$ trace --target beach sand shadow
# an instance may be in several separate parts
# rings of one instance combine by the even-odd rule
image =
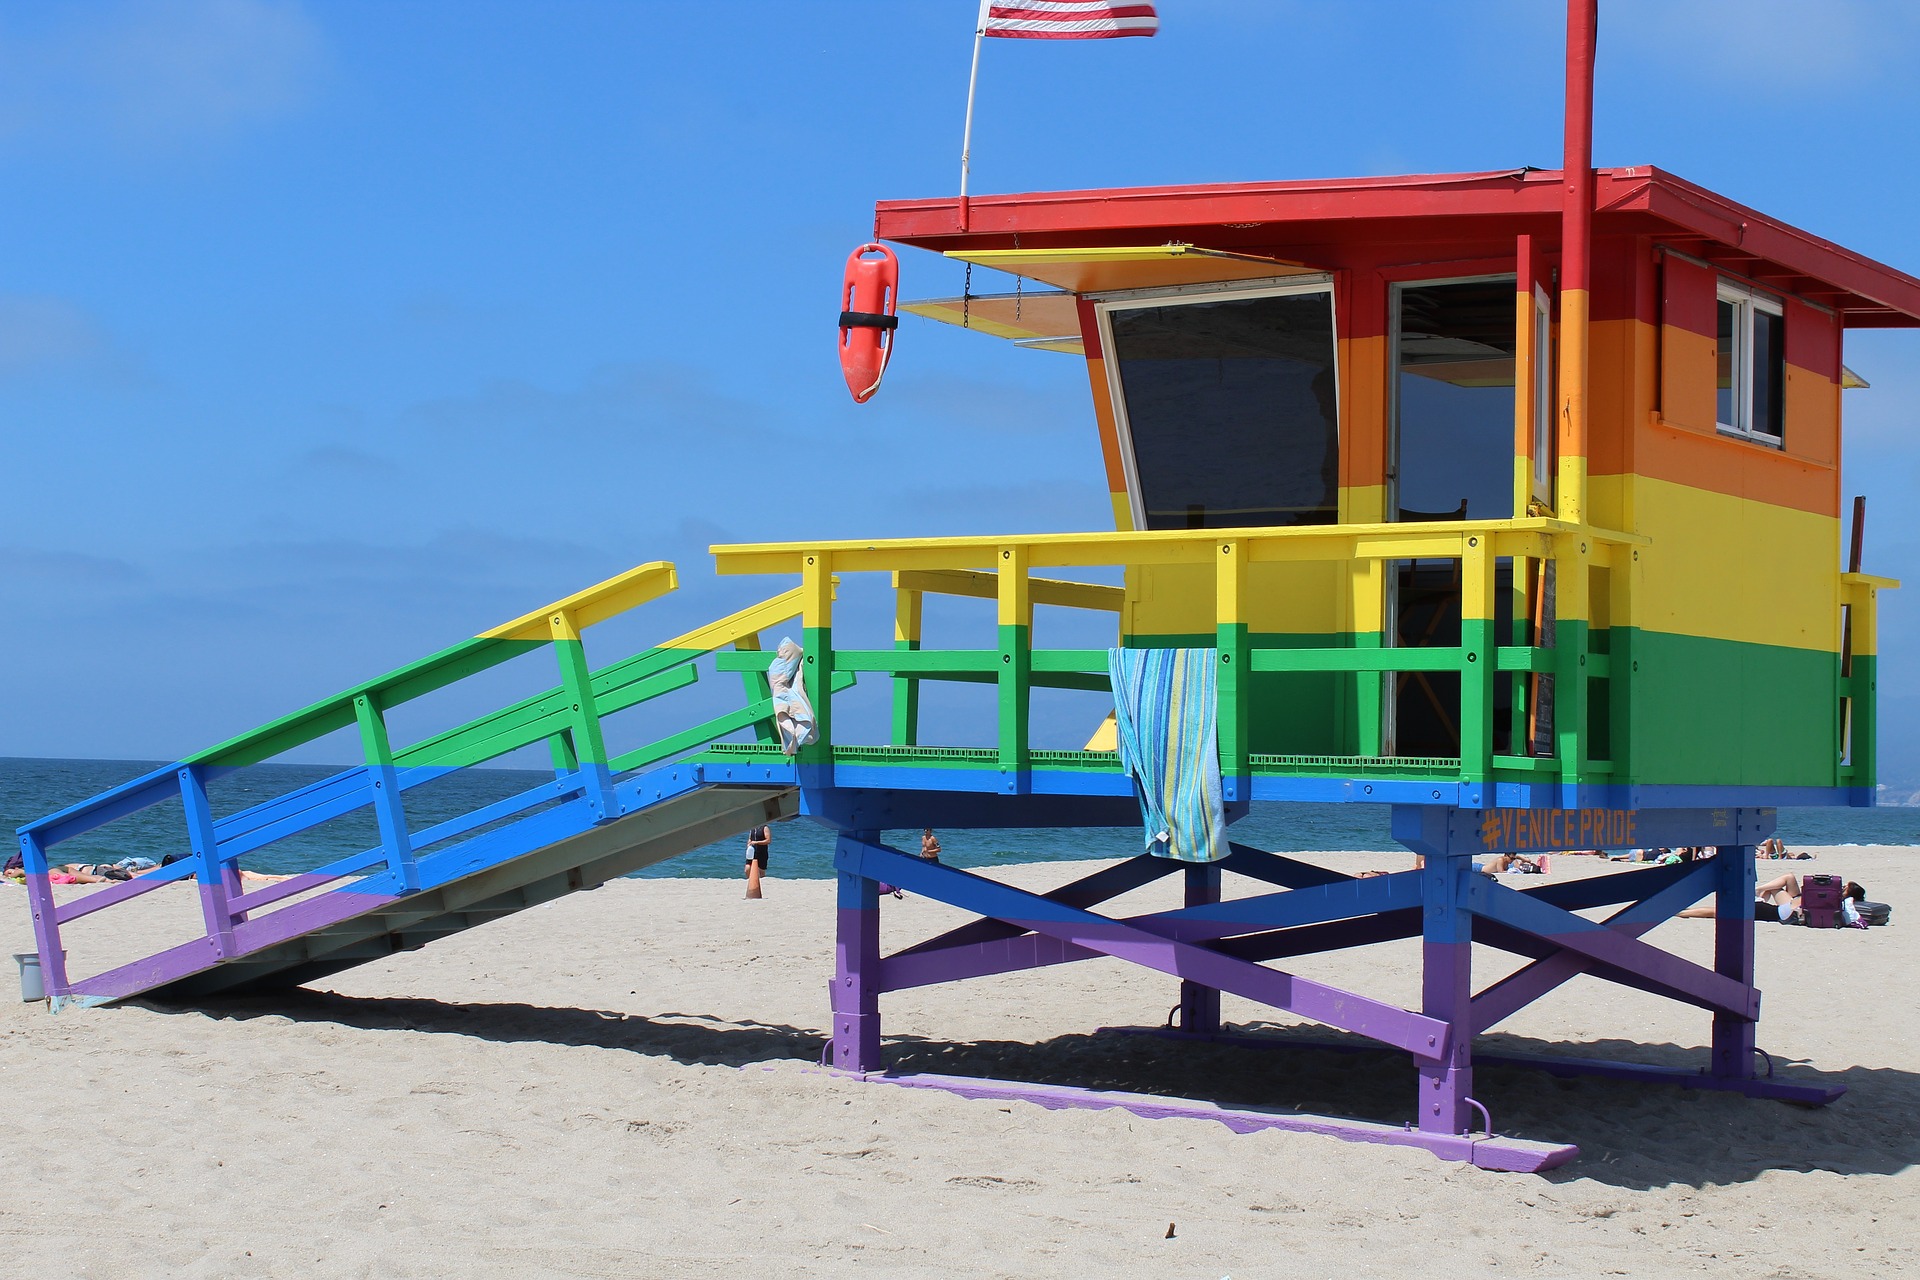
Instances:
[[[1746,1182],[1771,1169],[1894,1174],[1920,1161],[1920,1073],[1855,1066],[1836,1073],[1778,1060],[1775,1071],[1795,1083],[1847,1085],[1848,1093],[1829,1108],[1812,1108],[1731,1094],[1591,1078],[1563,1079],[1518,1066],[1477,1066],[1474,1089],[1503,1137],[1579,1144],[1582,1154],[1573,1164],[1546,1176],[1555,1181],[1593,1180],[1629,1189]],[[1316,1028],[1261,1030],[1289,1048],[1255,1049],[1111,1033],[1063,1035],[1040,1043],[984,1042],[965,1044],[890,1038],[890,1064],[895,1070],[996,1078],[1205,1099],[1231,1106],[1259,1106],[1398,1124],[1411,1118],[1417,1078],[1407,1056]],[[1610,1039],[1572,1043],[1496,1034],[1481,1043],[1483,1052],[1621,1060],[1693,1071],[1706,1059],[1704,1049]]]
[[[1629,1189],[1747,1182],[1770,1170],[1895,1174],[1920,1161],[1920,1072],[1860,1066],[1830,1073],[1782,1060],[1775,1069],[1797,1083],[1846,1085],[1848,1094],[1826,1109],[1727,1094],[1591,1078],[1563,1079],[1518,1066],[1478,1066],[1475,1091],[1504,1137],[1579,1144],[1582,1157],[1545,1177],[1558,1182],[1588,1180]],[[1263,1106],[1397,1124],[1409,1118],[1416,1080],[1407,1057],[1317,1028],[1259,1028],[1284,1048],[1256,1049],[1106,1032],[1063,1034],[1040,1042],[994,1041],[957,1042],[911,1036],[888,1037],[886,1052],[890,1069],[1214,1100],[1227,1106]],[[300,989],[268,996],[208,1000],[190,1007],[152,1005],[160,1012],[246,1020],[269,1016],[370,1030],[400,1029],[510,1043],[535,1042],[664,1056],[685,1064],[734,1066],[785,1060],[811,1066],[824,1047],[819,1030],[678,1012],[650,1015],[515,1003],[454,1003],[424,998],[360,997]],[[1622,1060],[1692,1070],[1704,1060],[1702,1049],[1616,1040],[1542,1041],[1500,1033],[1482,1041],[1483,1051]]]

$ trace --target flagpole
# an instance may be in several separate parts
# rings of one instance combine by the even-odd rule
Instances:
[[[981,51],[991,0],[980,0],[970,75],[964,128],[958,213],[960,230],[967,230],[969,225],[968,185],[970,166],[970,149],[976,86]]]

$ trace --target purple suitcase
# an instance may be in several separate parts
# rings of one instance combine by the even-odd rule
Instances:
[[[1805,926],[1820,928],[1840,928],[1845,923],[1841,903],[1845,881],[1839,875],[1811,875],[1802,878],[1802,906]]]

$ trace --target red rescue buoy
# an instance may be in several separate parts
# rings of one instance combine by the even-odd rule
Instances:
[[[894,252],[879,243],[867,243],[853,251],[846,264],[839,335],[839,355],[845,379],[856,403],[864,403],[877,391],[891,356],[897,322],[897,294],[898,264]]]

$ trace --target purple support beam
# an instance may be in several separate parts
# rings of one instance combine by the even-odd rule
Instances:
[[[1166,876],[1180,869],[1181,864],[1143,854],[1096,872],[1043,895],[1047,900],[1081,908],[1091,907]],[[1025,930],[1002,921],[982,918],[895,953],[900,957],[986,943],[1019,936]]]
[[[1732,1012],[1750,1019],[1757,1016],[1758,996],[1750,984],[1728,978],[1595,922],[1562,910],[1492,881],[1491,877],[1477,876],[1468,890],[1468,905],[1475,914],[1490,918],[1606,966],[1615,967],[1651,983],[1664,995],[1711,1009]]]
[[[1145,1119],[1204,1119],[1220,1123],[1237,1133],[1273,1130],[1319,1134],[1347,1140],[1424,1149],[1443,1159],[1463,1162],[1494,1171],[1536,1173],[1565,1164],[1578,1154],[1578,1146],[1543,1143],[1493,1136],[1481,1138],[1264,1108],[1229,1108],[1201,1101],[1061,1086],[924,1074],[894,1076],[865,1074],[865,1080],[911,1088],[935,1089],[971,1099],[1026,1102],[1050,1109],[1120,1110]]]
[[[1604,979],[1614,979],[1616,972],[1590,962],[1576,952],[1560,949],[1489,987],[1473,999],[1474,1034],[1481,1034],[1580,973],[1591,972]],[[1711,861],[1693,864],[1680,880],[1663,886],[1646,899],[1623,908],[1605,921],[1606,927],[1630,938],[1637,938],[1703,896],[1702,884],[1714,881],[1722,871]]]
[[[1705,1071],[1608,1060],[1540,1055],[1475,1053],[1474,1066],[1508,1066],[1539,1070],[1561,1078],[1601,1077],[1705,1091],[1734,1092],[1747,1096],[1818,1106],[1827,1105],[1848,1091],[1844,1085],[1798,1083],[1761,1075],[1742,1079],[1717,1077]],[[1237,1048],[1260,1050],[1315,1050],[1346,1053],[1379,1052],[1377,1047],[1354,1041],[1325,1041],[1258,1035],[1228,1034],[1196,1036],[1172,1029],[1153,1027],[1100,1027],[1095,1033],[1182,1040],[1188,1039]]]
[[[844,1071],[870,1072],[882,1069],[879,1004],[879,898],[877,881],[842,869],[838,875],[838,903],[836,917],[836,968],[831,990],[832,1065]],[[862,841],[878,839],[878,832],[843,833],[838,840],[841,852]]]
[[[1207,948],[1162,937],[1125,923],[1051,902],[1041,896],[843,834],[836,851],[836,869],[870,880],[882,877],[913,892],[980,915],[1009,921],[1032,931],[1360,1034],[1424,1058],[1439,1057],[1445,1025],[1385,1002],[1227,956]]]
[[[1221,994],[1219,990],[1188,979],[1183,979],[1180,985],[1178,1024],[1182,1029],[1204,1034],[1218,1032],[1220,1027]],[[1185,869],[1184,902],[1187,909],[1204,908],[1220,902],[1222,883],[1221,868],[1217,865],[1187,865]]]
[[[1472,1057],[1471,971],[1472,915],[1467,908],[1468,880],[1479,877],[1468,855],[1428,855],[1421,873],[1424,905],[1422,940],[1422,1012],[1446,1028],[1437,1060],[1417,1061],[1417,1127],[1427,1134],[1460,1135],[1471,1130]]]
[[[1755,974],[1755,921],[1753,908],[1755,885],[1755,845],[1743,845],[1732,848],[1722,848],[1713,860],[1717,873],[1715,935],[1715,972],[1740,984],[1752,996],[1752,1012],[1747,1014],[1716,1008],[1712,1024],[1711,1074],[1720,1079],[1742,1080],[1753,1076],[1758,994],[1753,985]]]
[[[32,831],[23,831],[19,837],[31,908],[33,927],[45,986],[50,995],[57,999],[65,995],[68,987],[65,953],[60,940],[58,913],[48,875],[48,865],[44,847]]]

